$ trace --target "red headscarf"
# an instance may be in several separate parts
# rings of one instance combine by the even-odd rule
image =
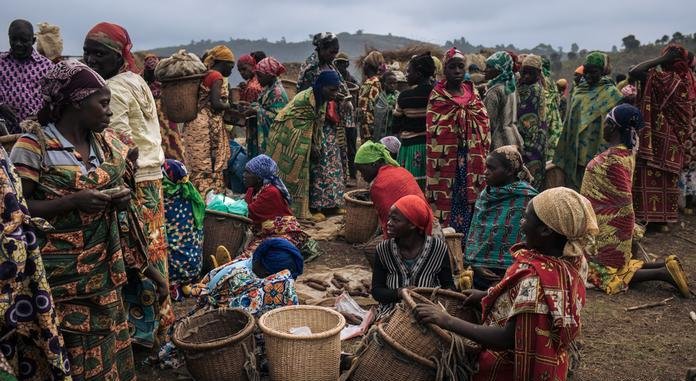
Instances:
[[[512,57],[514,65],[513,66],[513,72],[518,73],[521,68],[521,63],[520,63],[518,55],[512,51],[508,50],[505,51]]]
[[[666,69],[677,73],[689,83],[687,90],[691,99],[696,98],[696,81],[690,67],[691,63],[689,60],[689,52],[682,46],[675,43],[671,43],[662,50],[663,56],[672,50],[676,50],[681,56],[673,62]]]
[[[286,69],[279,61],[272,57],[268,57],[261,60],[256,66],[254,71],[259,72],[277,77],[281,75],[286,72]]]
[[[407,195],[395,202],[394,205],[410,222],[427,235],[431,235],[433,226],[433,215],[429,205],[423,198],[416,195]]]
[[[255,67],[257,63],[255,59],[250,55],[246,54],[239,57],[238,62],[239,65],[244,64],[249,65],[253,68]]]
[[[98,42],[121,55],[124,60],[124,65],[120,72],[131,71],[138,74],[140,70],[136,66],[134,58],[131,52],[132,44],[129,34],[124,28],[116,24],[103,22],[94,26],[88,33],[85,40],[92,40]]]

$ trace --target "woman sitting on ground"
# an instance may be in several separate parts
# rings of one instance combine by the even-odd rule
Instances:
[[[198,308],[202,307],[213,308],[228,306],[232,308],[241,308],[258,317],[263,313],[282,306],[298,304],[294,281],[304,270],[304,261],[302,255],[295,245],[283,238],[271,238],[262,242],[256,249],[251,258],[240,258],[213,270],[198,284],[193,287],[191,295],[203,297]]]
[[[395,303],[400,302],[400,292],[401,288],[424,287],[454,288],[454,283],[451,271],[447,245],[441,240],[432,236],[433,216],[429,206],[422,196],[408,195],[396,201],[391,209],[387,226],[387,232],[389,239],[384,241],[377,246],[377,254],[375,258],[372,281],[372,297],[380,303],[379,316],[384,317],[392,311]]]
[[[671,255],[664,261],[649,263],[632,259],[633,236],[635,221],[632,191],[638,136],[638,132],[644,125],[642,115],[636,107],[628,104],[622,104],[612,109],[605,119],[604,128],[604,139],[609,143],[610,148],[598,155],[587,165],[581,189],[581,193],[590,200],[598,219],[599,233],[596,240],[597,255],[588,257],[589,265],[588,281],[608,294],[615,294],[627,290],[630,284],[652,280],[661,280],[676,286],[685,298],[690,296],[686,275],[675,255]]]
[[[478,356],[478,372],[473,376],[472,381],[521,380],[566,380],[569,362],[569,351],[580,330],[580,311],[585,303],[585,293],[583,269],[586,265],[584,257],[586,248],[598,230],[594,213],[588,200],[571,189],[559,187],[542,192],[528,204],[522,226],[527,242],[513,247],[514,262],[508,269],[502,281],[486,292],[473,290],[465,304],[471,305],[480,304],[483,308],[483,323],[479,325],[461,320],[449,315],[438,306],[420,304],[415,309],[416,317],[423,323],[431,323],[478,343],[483,349]]]
[[[510,250],[513,245],[524,240],[524,235],[520,226],[528,202],[539,193],[529,183],[531,177],[516,146],[509,145],[500,147],[489,154],[486,160],[486,177],[487,185],[476,201],[474,213],[466,244],[465,260],[474,268],[474,289],[486,290],[498,282],[513,261]]]
[[[364,180],[371,183],[370,188],[370,198],[376,210],[384,238],[388,239],[387,224],[392,206],[401,198],[408,195],[414,195],[426,201],[423,192],[412,174],[397,163],[391,154],[383,144],[367,141],[358,149],[355,159],[356,168],[361,174]]]

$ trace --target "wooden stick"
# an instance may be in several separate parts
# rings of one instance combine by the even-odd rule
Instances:
[[[670,301],[674,299],[674,297],[670,297],[658,302],[648,303],[636,306],[626,308],[625,312],[638,310],[642,309],[646,309],[661,306],[665,306]]]
[[[653,261],[648,254],[641,244],[637,241],[634,241],[639,249],[639,253],[642,258],[644,262],[648,263],[653,262]]]
[[[674,234],[674,236],[681,239],[694,245],[696,245],[696,241],[686,237],[682,236],[679,234]]]

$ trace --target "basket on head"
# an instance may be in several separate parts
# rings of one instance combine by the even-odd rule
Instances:
[[[359,353],[358,358],[349,371],[349,381],[370,381],[374,380],[387,381],[426,381],[435,379],[436,373],[436,364],[432,361],[421,356],[409,350],[385,332],[382,325],[378,324],[367,335],[364,349]]]
[[[341,344],[340,339],[340,333],[345,325],[345,319],[341,314],[330,308],[305,305],[282,307],[265,313],[259,320],[259,326],[264,335],[271,381],[293,381],[297,380],[312,381],[336,381],[339,376]],[[289,334],[291,328],[310,327],[312,334],[305,336]]]
[[[220,308],[186,318],[176,325],[172,338],[173,344],[183,352],[186,360],[186,365],[193,378],[199,381],[227,380],[232,381],[247,381],[253,379],[256,373],[256,362],[254,354],[254,338],[253,333],[255,325],[254,316],[241,309]]]
[[[344,236],[347,242],[352,243],[361,243],[369,241],[376,231],[379,223],[377,214],[372,201],[363,201],[356,198],[356,195],[360,193],[370,193],[365,189],[358,189],[344,193],[344,199],[346,203],[345,225]]]
[[[161,80],[162,86],[161,95],[163,110],[169,121],[177,123],[185,123],[194,120],[198,114],[198,105],[200,84],[206,73]]]
[[[253,222],[251,219],[242,216],[211,210],[206,210],[204,221],[203,260],[203,274],[212,269],[212,263],[210,256],[215,254],[217,247],[221,245],[226,247],[232,256],[236,256],[241,248],[245,240],[247,230]]]
[[[288,99],[290,99],[294,98],[297,93],[297,82],[295,81],[290,80],[286,79],[281,79],[281,83],[285,90],[288,97]]]

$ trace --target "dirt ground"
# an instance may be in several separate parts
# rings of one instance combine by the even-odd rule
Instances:
[[[689,311],[696,311],[696,299],[683,299],[676,295],[676,291],[670,286],[656,282],[646,282],[621,295],[609,296],[594,290],[588,290],[587,305],[582,313],[583,331],[581,337],[581,365],[572,379],[576,381],[610,380],[615,381],[680,381],[685,379],[687,368],[696,367],[696,323],[689,318]],[[643,241],[646,251],[659,257],[678,254],[692,282],[692,286],[696,286],[696,217],[683,217],[683,222],[671,227],[670,233],[648,233]],[[327,253],[307,265],[308,269],[321,265],[339,267],[351,264],[367,264],[363,251],[341,240],[319,243]],[[172,381],[179,378],[179,372],[156,370],[139,365],[138,379],[149,381]],[[624,308],[663,300],[675,296],[666,306],[627,312]],[[177,306],[178,312],[183,313],[190,302]],[[145,356],[141,353],[136,353],[136,363],[140,363]]]

